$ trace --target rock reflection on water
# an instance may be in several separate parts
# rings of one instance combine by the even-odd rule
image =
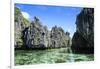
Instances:
[[[32,50],[28,51],[22,50],[16,50],[15,53],[15,65],[22,65],[35,64],[39,64],[44,63],[42,64],[47,63],[45,64],[59,63],[74,62],[76,62],[79,61],[77,62],[82,61],[93,61],[94,59],[94,55],[92,54],[76,54],[68,53],[68,50],[66,48],[63,48],[59,49],[55,49],[41,50]]]

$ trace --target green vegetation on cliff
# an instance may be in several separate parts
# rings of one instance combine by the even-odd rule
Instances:
[[[68,33],[67,35],[61,27],[54,26],[56,27],[52,27],[51,31],[48,30],[46,26],[42,25],[40,20],[39,18],[35,16],[34,19],[34,21],[30,22],[25,18],[23,16],[19,8],[15,7],[15,48],[24,48],[22,47],[27,48],[40,48],[38,49],[43,48],[59,48],[64,47],[71,46],[71,39]]]

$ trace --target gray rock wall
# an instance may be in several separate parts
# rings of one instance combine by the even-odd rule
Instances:
[[[37,17],[34,17],[34,21],[32,22],[28,28],[26,28],[26,30],[24,32],[24,43],[27,43],[25,45],[29,48],[58,48],[70,46],[70,41],[71,43],[69,35],[64,32],[62,28],[58,27],[57,26],[53,27],[51,31],[48,31],[47,27],[42,25],[41,24],[41,23]]]
[[[27,49],[28,48],[33,49],[38,48],[42,49],[43,48],[59,48],[64,47],[71,46],[71,39],[68,32],[66,34],[64,31],[61,27],[58,27],[56,26],[51,29],[51,31],[48,30],[46,26],[43,26],[40,20],[38,19],[40,18],[34,17],[34,18],[32,22],[30,22],[22,16],[22,14],[19,8],[15,7],[15,25],[14,23],[15,27],[15,35],[14,33],[15,37],[15,48],[23,48]]]
[[[69,34],[68,36],[61,27],[58,27],[56,26],[52,28],[50,35],[51,43],[50,44],[52,47],[56,47],[57,48],[70,46],[70,42],[69,44],[70,40]]]
[[[29,48],[43,48],[48,46],[48,36],[47,38],[48,34],[48,29],[47,31],[46,27],[42,26],[38,18],[36,17],[34,17],[34,21],[32,22],[28,28],[26,28],[26,30],[24,32],[24,43],[27,43],[25,45]]]
[[[14,16],[15,14],[14,19],[15,23],[14,24],[14,31],[15,29],[14,34],[14,43],[16,48],[19,48],[23,46],[22,33],[22,32],[25,28],[27,25],[28,20],[27,22],[26,19],[23,17],[21,12],[19,8],[15,7],[15,11]]]
[[[76,22],[76,32],[74,34],[72,41],[72,48],[74,52],[75,52],[82,53],[80,52],[85,53],[93,53],[94,51],[94,9],[92,8],[84,8],[77,17]]]

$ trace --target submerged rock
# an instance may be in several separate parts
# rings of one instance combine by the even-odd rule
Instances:
[[[72,40],[72,48],[73,52],[82,53],[94,53],[94,9],[92,8],[84,8],[77,17],[76,22],[76,32],[75,32],[73,37]]]

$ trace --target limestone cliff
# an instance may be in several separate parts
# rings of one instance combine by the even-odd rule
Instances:
[[[15,14],[14,19],[14,31],[15,29],[14,34],[14,43],[16,48],[19,48],[23,46],[23,42],[22,38],[23,34],[22,36],[22,31],[28,26],[29,22],[28,20],[23,17],[21,12],[19,8],[16,7],[14,8],[15,10],[14,16]]]
[[[24,37],[24,41],[25,45],[24,43],[25,47],[30,48],[43,48],[41,49],[46,48],[57,48],[66,47],[72,45],[70,43],[70,41],[71,43],[70,38],[68,33],[67,35],[61,27],[56,27],[58,26],[53,27],[51,31],[48,31],[47,27],[42,25],[40,21],[37,17],[34,17],[34,22],[33,20],[29,27],[25,28],[24,32],[23,30]]]
[[[30,22],[26,19],[24,18],[19,8],[15,7],[15,24],[14,22],[15,28],[15,34],[14,32],[15,38],[15,48],[28,49],[28,48],[30,49],[34,49],[39,48],[37,49],[52,48],[59,48],[64,47],[71,46],[71,39],[68,32],[66,34],[64,31],[61,27],[56,27],[58,26],[52,27],[51,31],[48,30],[46,26],[42,25],[41,20],[37,17],[35,16],[32,22]]]
[[[94,51],[94,9],[92,8],[83,8],[83,9],[77,17],[76,22],[76,32],[74,34],[72,41],[72,48],[73,52],[84,53],[93,53]]]
[[[58,27],[56,26],[52,28],[50,35],[50,40],[51,38],[50,45],[52,47],[57,48],[70,46],[70,39],[69,35],[65,33],[63,29],[60,27]]]
[[[24,38],[24,42],[26,47],[29,48],[44,48],[48,46],[48,36],[47,38],[48,34],[48,31],[46,27],[46,26],[41,25],[40,20],[36,17],[34,17],[34,22],[33,20],[29,27],[25,28],[24,32],[23,30]]]

